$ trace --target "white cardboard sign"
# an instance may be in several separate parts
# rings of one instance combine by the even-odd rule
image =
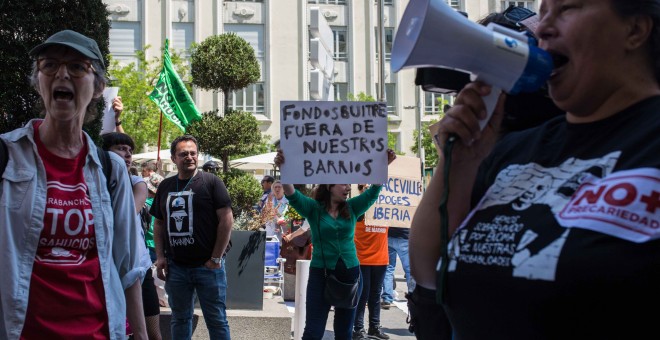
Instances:
[[[285,162],[281,167],[281,178],[284,183],[293,184],[331,184],[384,183],[387,179],[387,112],[385,103],[373,102],[296,101],[282,101],[280,107],[280,148],[284,151]]]
[[[119,87],[106,87],[103,93],[103,95],[105,102],[105,110],[103,116],[101,134],[113,132],[116,130],[115,123],[115,114],[112,108],[112,101],[118,96]]]
[[[384,182],[377,201],[365,214],[365,224],[369,226],[384,226],[409,228],[416,209],[420,203],[423,192],[421,170],[421,163],[420,158],[403,156],[399,156],[389,165],[389,176],[386,182]]]

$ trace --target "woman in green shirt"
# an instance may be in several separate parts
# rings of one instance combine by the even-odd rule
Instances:
[[[306,322],[302,339],[322,339],[329,311],[331,306],[324,300],[325,272],[332,273],[342,282],[353,282],[359,278],[360,270],[354,240],[355,225],[357,217],[365,213],[377,199],[382,185],[373,185],[361,194],[349,199],[350,184],[321,184],[316,187],[311,198],[306,196],[294,189],[293,184],[283,184],[284,192],[291,206],[309,221],[312,238],[313,250],[307,287],[306,304]],[[334,331],[336,339],[351,339],[355,309],[335,308]],[[283,151],[279,149],[274,164],[279,167],[284,161]],[[388,165],[396,158],[395,152],[388,148]]]

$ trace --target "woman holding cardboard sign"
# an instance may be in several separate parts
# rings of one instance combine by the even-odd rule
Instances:
[[[381,186],[373,185],[360,195],[349,199],[350,184],[321,184],[316,187],[311,198],[295,190],[292,184],[283,184],[284,192],[291,206],[309,221],[314,246],[307,290],[306,323],[302,339],[322,339],[331,304],[335,306],[334,332],[337,339],[351,339],[356,307],[361,288],[360,272],[354,239],[355,228],[357,217],[365,213],[377,199]],[[279,168],[285,161],[283,151],[279,149],[274,161]],[[387,152],[389,165],[396,157],[395,153],[389,148]],[[345,293],[338,292],[345,288]]]

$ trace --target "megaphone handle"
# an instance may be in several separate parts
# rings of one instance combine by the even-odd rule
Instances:
[[[499,87],[492,86],[491,91],[489,95],[483,97],[484,102],[486,106],[487,117],[479,122],[482,131],[492,116],[494,112],[497,102],[502,91]]]

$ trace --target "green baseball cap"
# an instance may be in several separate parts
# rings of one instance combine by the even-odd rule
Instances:
[[[36,46],[30,51],[30,55],[35,58],[46,48],[57,45],[69,47],[77,51],[87,57],[93,60],[98,60],[105,69],[103,58],[96,42],[86,36],[71,30],[63,30],[52,35],[43,43]]]

